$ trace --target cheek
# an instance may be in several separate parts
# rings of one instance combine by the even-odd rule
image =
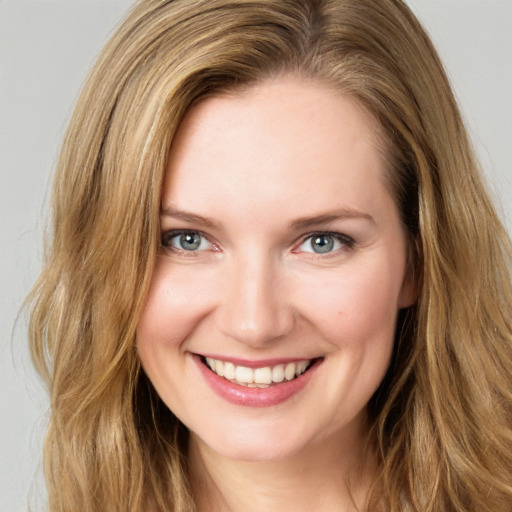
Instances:
[[[174,315],[169,315],[169,311],[175,311],[175,296],[171,294],[157,264],[146,303],[138,323],[136,336],[137,350],[144,370],[161,395],[158,382],[163,380],[165,369],[160,365],[163,360],[168,358],[169,354],[174,355],[178,346],[174,319]]]
[[[146,304],[142,313],[137,330],[139,353],[149,346],[178,348],[197,322],[204,314],[210,293],[204,283],[208,281],[190,272],[185,268],[174,265],[164,257],[160,257],[156,266]]]
[[[393,331],[399,307],[399,298],[402,279],[402,274],[381,264],[373,267],[367,265],[361,269],[347,267],[334,272],[324,280],[309,283],[303,288],[308,290],[308,294],[303,294],[302,301],[306,306],[301,308],[304,314],[317,325],[321,326],[335,338],[337,333],[344,332],[343,342],[348,344],[355,339],[362,341],[368,338],[364,335],[373,332],[376,336],[380,332],[389,336],[389,330]]]
[[[182,411],[186,409],[187,394],[180,384],[187,378],[189,369],[185,357],[189,336],[199,325],[207,310],[208,297],[213,295],[208,287],[198,290],[197,283],[206,282],[203,276],[192,277],[189,266],[178,266],[162,255],[157,262],[148,296],[137,327],[136,341],[138,354],[144,370],[162,399],[172,411]]]
[[[393,348],[398,310],[398,303],[402,279],[400,268],[396,272],[394,265],[385,265],[381,259],[379,265],[364,264],[364,271],[355,267],[343,271],[339,270],[330,279],[311,287],[311,292],[304,303],[308,305],[307,319],[310,325],[315,325],[322,336],[331,346],[331,356],[327,361],[332,370],[322,387],[326,401],[335,404],[344,404],[335,408],[335,413],[330,419],[333,425],[339,425],[349,417],[355,416],[368,402],[381,382],[388,368]]]

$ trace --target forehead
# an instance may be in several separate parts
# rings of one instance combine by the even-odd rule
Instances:
[[[237,205],[243,197],[246,204],[253,203],[253,207],[278,201],[299,202],[320,210],[324,202],[341,203],[350,208],[356,196],[363,202],[369,203],[376,190],[383,185],[384,162],[378,124],[355,99],[342,95],[321,84],[299,81],[290,77],[265,82],[240,92],[223,94],[203,100],[191,108],[184,118],[171,144],[163,201],[170,203],[182,201],[185,194],[188,202],[198,207],[216,197]],[[313,195],[318,197],[316,204]]]
[[[268,135],[274,134],[276,141],[288,137],[300,138],[301,121],[307,121],[311,135],[318,135],[325,137],[333,126],[336,116],[340,122],[335,131],[329,134],[330,138],[347,139],[347,135],[360,139],[364,136],[376,149],[384,150],[382,129],[375,117],[354,97],[342,94],[324,82],[285,75],[274,79],[270,79],[247,87],[221,92],[216,95],[201,99],[188,110],[175,135],[171,149],[171,157],[176,158],[184,139],[191,139],[194,135],[199,143],[201,132],[209,128],[217,129],[218,139],[211,139],[212,133],[207,134],[212,142],[222,138],[225,131],[231,127],[237,130],[244,123],[246,129],[250,122],[255,129],[252,133],[244,131],[243,135],[252,137],[255,145],[259,142],[257,131],[262,123],[265,123]],[[341,109],[345,109],[343,119],[339,118]]]

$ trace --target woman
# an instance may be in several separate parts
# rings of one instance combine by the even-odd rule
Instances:
[[[53,410],[46,443],[46,469],[51,510],[324,510],[509,511],[512,501],[512,387],[510,243],[487,196],[445,74],[430,41],[408,8],[399,0],[265,1],[145,1],[138,3],[103,52],[79,100],[61,154],[53,196],[53,242],[34,299],[31,331],[34,360],[49,383]]]

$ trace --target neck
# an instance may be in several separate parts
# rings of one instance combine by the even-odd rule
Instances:
[[[192,488],[195,496],[198,512],[252,512],[264,510],[270,512],[304,512],[314,510],[318,512],[351,512],[362,511],[375,473],[375,456],[370,449],[365,452],[364,439],[362,435],[342,436],[336,434],[304,448],[301,452],[280,460],[260,461],[235,460],[216,453],[191,433],[189,451]]]

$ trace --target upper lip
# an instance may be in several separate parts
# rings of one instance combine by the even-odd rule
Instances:
[[[260,368],[270,366],[275,366],[281,364],[295,363],[303,361],[319,359],[319,356],[313,357],[293,357],[273,358],[256,360],[252,359],[248,359],[236,358],[228,356],[210,353],[197,353],[197,355],[203,358],[210,358],[226,362],[230,362],[236,366],[242,366],[250,368]]]

